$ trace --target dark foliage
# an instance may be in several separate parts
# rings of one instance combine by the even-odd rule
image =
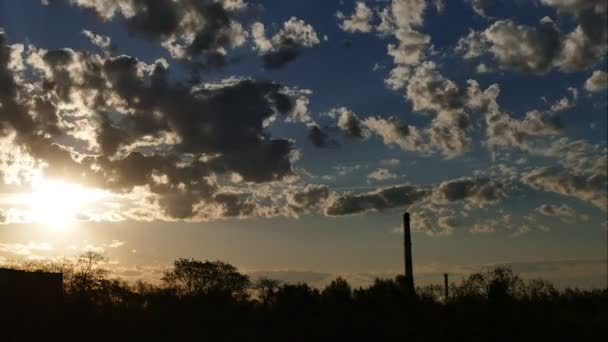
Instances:
[[[282,284],[277,281],[263,278],[252,284],[247,276],[228,263],[180,259],[175,261],[173,269],[165,273],[162,285],[157,286],[141,282],[130,284],[107,277],[107,273],[100,267],[103,257],[94,253],[87,253],[73,263],[46,265],[24,264],[22,269],[61,272],[64,276],[64,298],[57,322],[59,333],[49,336],[46,341],[283,341],[363,340],[372,341],[516,341],[520,340],[551,341],[578,341],[605,340],[608,334],[605,324],[608,320],[608,290],[585,291],[574,289],[558,291],[549,282],[542,280],[525,281],[507,268],[497,268],[473,274],[450,286],[450,298],[443,298],[443,286],[435,285],[417,289],[415,298],[408,294],[403,276],[392,279],[378,279],[368,288],[352,289],[346,280],[338,278],[321,290],[302,284]],[[2,341],[24,341],[28,329],[34,329],[27,320],[2,329]]]

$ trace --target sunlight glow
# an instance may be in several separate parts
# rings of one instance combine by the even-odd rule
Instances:
[[[79,220],[87,206],[91,206],[103,199],[107,195],[103,191],[84,187],[80,185],[58,180],[48,179],[42,177],[35,179],[32,183],[32,189],[30,203],[34,222],[48,226],[56,230],[62,230]]]

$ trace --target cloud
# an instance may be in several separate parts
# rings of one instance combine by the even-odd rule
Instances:
[[[343,21],[339,25],[342,30],[353,33],[357,32],[366,33],[371,32],[373,28],[372,21],[374,17],[373,11],[363,2],[357,2],[356,6],[355,11],[350,17],[346,17],[340,12],[338,12],[337,17]]]
[[[380,181],[384,181],[394,179],[396,179],[398,176],[387,169],[379,169],[369,174],[367,177],[369,180]]]
[[[23,154],[42,167],[46,176],[65,178],[121,193],[131,192],[136,187],[146,187],[150,197],[170,218],[187,219],[196,217],[195,208],[201,201],[213,206],[225,206],[225,197],[215,196],[220,187],[214,177],[237,174],[245,182],[261,183],[280,180],[293,176],[292,163],[294,153],[291,140],[271,138],[266,125],[276,115],[290,115],[295,105],[283,86],[270,82],[230,78],[214,83],[190,85],[170,81],[168,66],[163,59],[149,65],[129,56],[105,56],[65,49],[45,51],[31,46],[26,55],[25,64],[31,76],[24,85],[17,83],[16,72],[10,69],[11,53],[2,34],[0,38],[0,82],[2,86],[0,93],[0,126],[11,139],[5,143],[18,147],[10,154],[2,153],[3,164],[7,159],[12,163]],[[249,207],[250,202],[232,202]]]
[[[337,127],[351,137],[360,139],[365,138],[366,133],[358,116],[351,110],[345,107],[341,107],[330,110],[330,116],[335,117],[337,116]]]
[[[418,26],[422,26],[424,22],[424,12],[427,5],[424,0],[393,0],[390,5],[390,12],[391,16],[390,19],[393,25],[397,28],[401,28]]]
[[[379,13],[382,22],[375,28],[384,35],[392,34],[397,40],[398,44],[389,44],[387,48],[389,56],[393,57],[395,65],[414,65],[419,63],[423,60],[426,49],[430,43],[431,37],[418,31],[415,28],[422,26],[424,22],[424,12],[426,8],[426,1],[422,0],[394,0]]]
[[[121,16],[130,32],[145,38],[156,41],[160,41],[161,45],[169,51],[174,58],[186,60],[194,60],[207,66],[220,66],[225,63],[224,59],[227,49],[240,46],[245,42],[247,35],[242,26],[235,18],[235,14],[246,7],[244,1],[214,1],[210,0],[200,1],[185,0],[175,1],[154,1],[132,0],[110,1],[88,0],[70,0],[69,4],[94,11],[103,21],[108,21],[117,16]]]
[[[510,20],[498,20],[483,33],[484,37],[490,45],[490,51],[496,59],[501,68],[512,69],[531,72],[543,72],[549,69],[559,55],[561,43],[560,33],[558,29],[552,21],[545,21],[541,22],[539,27],[535,28],[516,24]]]
[[[488,234],[495,233],[497,230],[496,224],[493,220],[489,222],[479,223],[474,224],[469,230],[469,233],[474,234]]]
[[[466,177],[445,181],[433,186],[413,185],[400,185],[383,188],[369,192],[357,194],[346,193],[338,195],[328,202],[324,211],[326,215],[335,216],[362,214],[367,212],[380,211],[417,205],[445,206],[455,203],[462,203],[474,207],[484,207],[497,204],[508,197],[513,185],[511,180],[482,178],[469,178]]]
[[[112,240],[109,244],[103,245],[109,248],[117,248],[122,247],[125,243],[124,241],[116,240]]]
[[[545,216],[554,217],[560,218],[562,221],[570,223],[577,219],[585,220],[587,216],[581,215],[579,216],[576,210],[564,204],[559,206],[551,204],[544,204],[535,209],[535,211]]]
[[[458,227],[458,219],[454,216],[447,216],[443,217],[439,217],[437,222],[439,227],[447,231],[452,231],[457,225]]]
[[[106,50],[110,49],[111,45],[111,38],[106,36],[101,35],[88,30],[83,30],[82,33],[91,43],[92,44],[102,49],[102,50]]]
[[[576,24],[575,28],[569,33],[562,32],[551,18],[547,17],[542,18],[537,26],[519,25],[510,19],[496,21],[485,30],[480,32],[472,31],[458,42],[458,50],[464,53],[465,58],[475,58],[487,52],[491,54],[501,69],[515,70],[534,73],[545,73],[556,68],[565,72],[570,72],[583,70],[601,60],[608,49],[606,41],[608,37],[608,29],[606,23],[606,4],[580,0],[567,1],[557,0],[541,0],[543,4],[554,7],[558,13],[573,18]]]
[[[560,68],[565,71],[574,71],[581,70],[589,66],[603,58],[608,50],[608,26],[606,22],[608,18],[608,3],[601,1],[571,0],[567,1],[563,0],[541,0],[541,2],[556,9],[558,13],[573,18],[577,25],[575,29],[564,37],[562,48],[558,63]]]
[[[381,160],[380,163],[382,165],[392,167],[399,166],[400,164],[400,160],[395,158],[391,159]]]
[[[309,184],[304,187],[290,187],[285,192],[286,201],[291,211],[293,211],[297,214],[310,212],[323,207],[327,201],[331,200],[336,194],[325,185],[317,185]]]
[[[468,134],[471,127],[470,118],[464,107],[467,102],[467,88],[460,87],[450,80],[443,77],[439,72],[435,63],[431,62],[424,62],[415,72],[409,80],[406,89],[406,98],[412,103],[414,112],[428,112],[436,114],[427,130],[432,146],[436,147],[446,156],[450,158],[460,155],[470,150],[472,146],[472,141]]]
[[[468,102],[467,106],[473,109],[478,110],[485,114],[486,136],[486,142],[489,147],[516,147],[528,152],[539,154],[540,152],[535,148],[534,143],[537,138],[559,135],[563,133],[562,125],[559,117],[552,112],[548,113],[535,110],[527,112],[525,116],[521,119],[514,118],[507,112],[501,109],[497,101],[500,91],[498,84],[494,84],[482,91],[477,81],[470,80],[468,90]]]
[[[486,64],[482,63],[478,65],[477,64],[475,71],[479,74],[485,74],[493,72],[492,68],[488,67]]]
[[[352,165],[337,165],[332,167],[332,168],[336,173],[336,174],[340,176],[344,176],[352,173],[358,171],[369,168],[369,165],[365,164],[354,164]]]
[[[493,5],[494,1],[495,0],[469,0],[473,9],[475,13],[483,17],[487,17],[486,10],[489,8]]]
[[[410,213],[410,226],[412,231],[418,233],[423,233],[431,237],[441,237],[450,236],[453,234],[456,223],[454,217],[441,217],[434,221],[433,218],[434,214],[423,210],[417,210]],[[393,233],[403,234],[403,226],[400,226],[393,229]]]
[[[398,119],[394,118],[385,119],[373,117],[369,117],[363,121],[363,125],[368,129],[370,133],[374,134],[382,138],[385,145],[398,145],[402,150],[409,151],[415,151],[428,154],[429,150],[428,142],[426,142],[422,132],[414,126],[401,123]]]
[[[356,195],[348,194],[344,194],[336,198],[328,204],[325,209],[325,213],[330,216],[338,216],[360,214],[373,211],[379,211],[401,207],[405,207],[416,203],[427,196],[428,190],[419,187],[408,185],[402,185],[381,189],[371,192]]]
[[[388,44],[388,55],[394,58],[394,64],[407,65],[414,65],[419,63],[423,60],[425,48],[429,45],[431,40],[429,36],[418,31],[409,28],[407,29],[400,29],[394,32],[395,36],[399,42],[398,45],[392,44]]]
[[[281,68],[296,59],[300,55],[302,47],[314,47],[321,43],[316,32],[312,26],[294,16],[284,23],[282,28],[270,39],[266,38],[265,27],[263,23],[257,22],[252,25],[252,34],[255,50],[261,55],[265,67],[271,69]]]
[[[477,222],[470,228],[468,229],[468,233],[477,235],[482,234],[507,233],[509,238],[516,238],[529,233],[535,230],[548,232],[549,228],[537,224],[536,221],[532,221],[524,223],[514,222],[512,214],[501,214],[492,219],[488,219]],[[533,223],[536,226],[532,226]]]
[[[41,252],[53,250],[53,246],[48,243],[30,242],[26,244],[16,243],[0,243],[0,252],[18,255],[23,256],[29,256],[36,252]]]
[[[434,3],[435,6],[437,11],[439,14],[443,14],[444,11],[446,6],[446,0],[435,0]]]
[[[608,207],[605,189],[608,184],[607,178],[605,174],[582,174],[570,173],[555,167],[543,167],[532,170],[521,176],[521,181],[535,189],[552,192],[576,198],[590,203],[604,211],[608,211]]]
[[[465,36],[459,39],[456,47],[456,51],[462,54],[464,59],[468,60],[476,58],[482,55],[488,48],[486,39],[483,32],[476,31],[469,28],[469,33]]]
[[[474,178],[465,177],[442,182],[433,191],[433,200],[437,203],[449,203],[458,201],[462,201],[473,206],[482,207],[495,204],[506,198],[511,187],[510,182],[502,180],[496,180],[485,178]]]
[[[387,119],[376,117],[369,117],[362,120],[351,110],[345,107],[330,110],[330,116],[337,117],[337,128],[349,136],[360,139],[367,139],[373,136],[377,136],[381,138],[384,144],[388,146],[395,145],[399,146],[402,150],[429,153],[430,149],[423,133],[417,127],[400,122],[397,118],[391,117]]]
[[[348,122],[354,127],[363,126],[369,133],[381,136],[387,145],[394,144],[408,151],[414,151],[426,154],[437,150],[447,158],[453,158],[461,155],[471,150],[473,143],[470,134],[473,128],[471,118],[466,109],[471,106],[471,96],[479,96],[470,92],[467,87],[462,87],[441,75],[435,62],[424,62],[413,69],[402,67],[395,68],[391,73],[391,77],[386,81],[392,89],[406,89],[405,97],[412,103],[413,111],[431,116],[432,120],[428,126],[422,129],[412,125],[403,124],[398,120],[393,118],[385,119],[372,117],[357,121],[357,117],[350,115]]]
[[[297,122],[304,123],[310,126],[311,125],[315,124],[313,119],[309,110],[310,99],[313,94],[313,91],[309,89],[303,89],[296,87],[284,87],[283,93],[291,98],[295,98],[295,102],[292,109],[288,114],[288,116],[285,121],[290,122]]]
[[[572,100],[566,98],[553,105],[550,112],[534,110],[528,112],[520,120],[500,108],[497,102],[500,91],[498,84],[494,84],[482,91],[477,81],[469,80],[466,87],[458,85],[441,74],[434,62],[424,62],[411,72],[407,71],[407,80],[404,84],[407,99],[411,102],[414,111],[432,117],[429,126],[422,128],[405,124],[392,117],[387,119],[376,117],[360,118],[352,111],[344,107],[332,110],[330,116],[338,116],[338,128],[351,136],[365,139],[375,135],[380,136],[386,145],[397,145],[403,150],[428,154],[439,152],[448,159],[460,156],[473,148],[473,130],[479,126],[469,112],[478,111],[484,116],[488,147],[517,147],[529,152],[541,153],[534,146],[541,138],[564,134],[561,118],[555,114],[573,107],[577,92],[573,90]]]
[[[308,138],[312,144],[316,147],[323,148],[334,147],[338,147],[339,145],[335,140],[330,138],[326,133],[322,131],[320,127],[316,125],[311,125],[309,128]]]
[[[606,177],[608,173],[606,167],[608,160],[606,146],[601,144],[595,145],[583,140],[579,140],[573,141],[567,138],[562,138],[552,142],[549,148],[539,151],[540,155],[558,159],[559,163],[571,172],[577,174],[583,174],[587,173],[596,175]]]
[[[598,92],[608,88],[608,75],[605,71],[597,70],[592,73],[592,74],[585,82],[585,89],[590,92]]]
[[[567,97],[564,97],[559,100],[553,104],[551,105],[550,110],[553,112],[561,112],[568,111],[576,107],[576,102]]]

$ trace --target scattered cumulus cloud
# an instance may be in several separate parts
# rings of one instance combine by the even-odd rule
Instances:
[[[604,90],[608,88],[608,75],[605,71],[597,70],[592,73],[592,75],[586,80],[584,85],[586,90],[590,92],[598,92]]]

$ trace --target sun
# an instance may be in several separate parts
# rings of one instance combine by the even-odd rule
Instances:
[[[93,205],[101,200],[105,195],[103,191],[88,188],[61,180],[56,180],[40,177],[32,181],[32,190],[30,194],[30,202],[33,222],[53,228],[57,230],[62,230],[78,221],[83,211],[89,206]]]

